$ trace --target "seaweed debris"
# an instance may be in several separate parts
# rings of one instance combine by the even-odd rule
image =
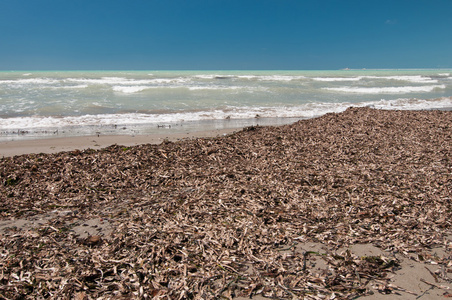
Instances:
[[[446,290],[451,281],[452,159],[452,111],[385,111],[366,108],[351,108],[346,111],[279,127],[254,127],[226,136],[130,147],[115,145],[103,149],[17,156],[0,159],[0,299],[70,298],[79,299],[127,299],[206,299],[262,296],[271,298],[304,299],[349,299],[373,293],[411,293],[390,283],[391,274],[400,269],[400,257],[437,265],[434,282],[424,280],[431,286]],[[349,247],[358,244],[372,244],[388,255],[358,256]],[[433,255],[430,249],[442,248],[443,255]]]

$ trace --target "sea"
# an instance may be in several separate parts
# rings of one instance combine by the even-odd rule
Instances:
[[[111,71],[0,71],[0,141],[94,135],[130,135],[171,133],[236,128],[257,125],[281,125],[330,113],[339,113],[350,107],[370,107],[378,109],[417,110],[452,109],[452,70],[447,69],[425,70],[347,70],[324,71]]]

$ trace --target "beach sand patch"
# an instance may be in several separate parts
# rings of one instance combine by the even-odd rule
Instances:
[[[74,211],[55,211],[45,214],[40,214],[25,218],[6,220],[0,220],[0,234],[10,234],[16,232],[30,232],[43,230],[64,231],[71,231],[78,239],[85,239],[91,236],[99,236],[104,239],[108,239],[113,231],[113,226],[107,219],[99,218],[94,218],[85,220],[74,217]]]

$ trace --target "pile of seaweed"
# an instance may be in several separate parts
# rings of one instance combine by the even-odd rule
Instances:
[[[0,229],[0,298],[69,298],[75,295],[78,299],[117,298],[205,299],[261,296],[274,298],[343,299],[369,294],[371,283],[381,292],[390,293],[398,288],[389,283],[389,274],[401,266],[391,253],[398,253],[416,260],[429,260],[448,269],[450,261],[429,255],[427,250],[436,246],[451,252],[450,236],[452,215],[452,111],[385,111],[366,108],[351,108],[346,111],[279,127],[251,127],[227,136],[130,147],[116,145],[103,149],[17,156],[0,159],[0,217],[4,225]],[[371,244],[386,251],[388,256],[359,257],[346,250],[352,244]],[[323,243],[329,251],[301,250],[306,242]],[[450,281],[448,271],[436,275]],[[321,260],[325,268],[314,267]]]

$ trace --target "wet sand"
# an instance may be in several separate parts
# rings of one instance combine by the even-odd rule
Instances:
[[[222,136],[240,130],[235,127],[230,129],[225,129],[198,131],[194,132],[162,134],[140,135],[107,135],[51,138],[27,140],[9,141],[0,142],[0,157],[8,157],[16,155],[35,153],[56,153],[64,151],[82,150],[89,149],[101,149],[113,145],[134,146],[144,144],[159,144],[165,141],[170,141],[174,142],[186,139],[190,139],[206,137],[213,137]]]
[[[196,138],[220,136],[234,132],[250,126],[276,126],[290,124],[299,120],[299,118],[268,118],[234,119],[216,120],[190,121],[177,124],[162,124],[161,126],[149,125],[129,125],[126,130],[119,127],[117,129],[109,128],[100,128],[99,131],[94,133],[95,130],[91,129],[92,135],[81,134],[85,131],[78,128],[73,129],[67,128],[60,130],[59,134],[43,135],[39,135],[40,131],[21,134],[15,134],[2,132],[0,136],[0,157],[6,157],[31,153],[56,153],[62,151],[66,151],[90,149],[100,149],[114,144],[127,146],[131,146],[143,144],[159,144],[164,141],[177,141]]]

